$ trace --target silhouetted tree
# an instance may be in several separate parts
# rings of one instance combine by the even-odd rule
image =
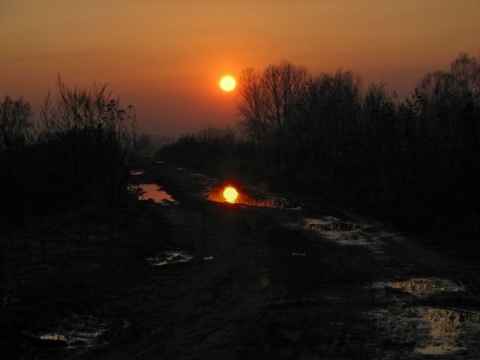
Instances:
[[[303,93],[308,75],[306,68],[300,65],[295,65],[289,62],[284,61],[279,64],[273,64],[269,66],[261,73],[251,69],[244,70],[240,76],[238,90],[242,97],[238,107],[241,113],[244,117],[244,123],[248,133],[255,142],[260,142],[268,141],[268,136],[273,135],[275,133],[288,131],[292,127],[295,116],[295,111]]]

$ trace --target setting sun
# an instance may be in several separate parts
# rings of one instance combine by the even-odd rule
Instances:
[[[236,200],[238,196],[238,192],[237,191],[234,187],[230,186],[227,186],[223,192],[223,195],[226,201],[230,203],[235,203]]]
[[[219,83],[221,89],[226,92],[229,92],[235,89],[236,85],[236,81],[232,76],[228,75],[222,77]]]

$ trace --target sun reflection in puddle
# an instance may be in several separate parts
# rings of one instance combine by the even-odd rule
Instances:
[[[238,197],[238,191],[232,186],[230,185],[226,187],[225,188],[222,194],[226,202],[233,203],[231,204],[235,203]]]
[[[235,204],[241,204],[251,206],[263,207],[276,208],[287,208],[287,200],[280,196],[265,193],[261,192],[252,191],[251,193],[247,193],[237,188],[238,192],[235,200]],[[205,195],[209,200],[217,202],[225,203],[226,201],[224,194],[225,186],[215,186],[212,190],[208,191]]]

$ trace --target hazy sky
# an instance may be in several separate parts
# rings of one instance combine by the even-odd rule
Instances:
[[[237,76],[243,68],[252,67],[262,69],[269,64],[285,60],[304,65],[314,74],[322,71],[353,70],[362,76],[365,84],[384,81],[403,97],[413,90],[417,81],[427,72],[447,68],[452,60],[462,51],[478,57],[480,48],[480,0],[323,0],[117,0],[0,0],[0,96],[23,97],[33,105],[36,114],[49,89],[53,89],[58,72],[67,84],[85,86],[107,82],[123,105],[134,104],[143,129],[148,132],[173,136],[211,126],[222,127],[235,124],[238,119],[235,93],[224,93],[218,87],[218,79],[226,72]]]

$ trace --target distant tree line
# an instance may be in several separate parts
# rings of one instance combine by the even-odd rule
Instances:
[[[452,62],[449,71],[438,71],[426,74],[411,95],[403,101],[399,100],[395,92],[390,93],[386,84],[372,84],[365,88],[359,75],[349,71],[311,75],[305,67],[287,62],[271,65],[262,71],[245,69],[239,79],[239,110],[242,115],[241,132],[228,131],[224,133],[210,131],[182,136],[173,144],[164,147],[156,154],[160,158],[192,166],[224,176],[242,176],[254,181],[265,181],[275,188],[325,196],[347,204],[357,205],[413,226],[440,230],[473,242],[479,234],[480,208],[480,60],[463,53]]]
[[[135,160],[146,144],[147,138],[138,132],[134,108],[130,106],[124,109],[108,90],[105,85],[91,89],[85,89],[77,87],[70,88],[59,78],[56,87],[56,91],[53,95],[49,94],[42,106],[38,122],[33,123],[30,104],[22,99],[14,100],[7,96],[0,104],[0,216],[4,224],[23,222],[29,215],[50,213],[70,208],[92,205],[107,206],[118,205],[127,192],[128,164]]]

